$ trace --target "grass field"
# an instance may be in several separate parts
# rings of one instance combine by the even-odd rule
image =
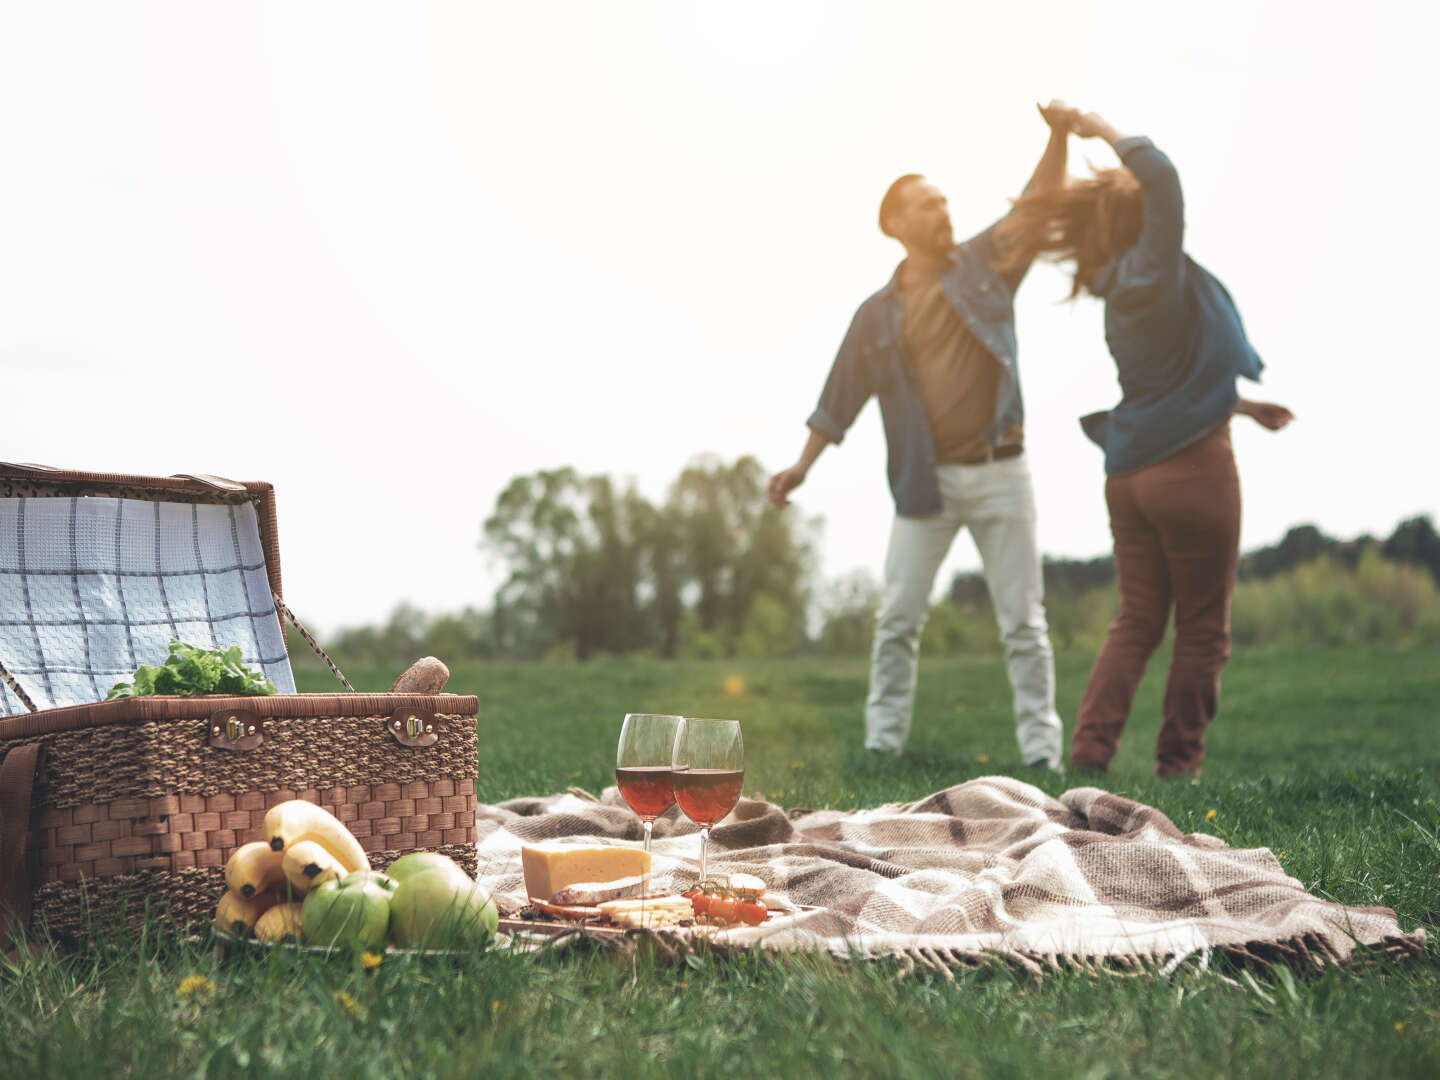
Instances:
[[[36,965],[0,973],[0,1077],[374,1076],[883,1076],[1436,1077],[1440,1072],[1440,661],[1433,653],[1376,651],[1247,653],[1231,660],[1202,780],[1161,784],[1150,773],[1163,666],[1142,686],[1130,732],[1105,787],[1160,807],[1185,831],[1211,831],[1236,846],[1267,846],[1314,894],[1341,902],[1393,906],[1405,930],[1425,924],[1433,940],[1425,955],[1401,964],[1312,974],[1276,968],[1253,978],[1234,969],[1098,981],[1068,972],[1034,983],[997,964],[945,979],[870,964],[843,969],[824,959],[698,958],[681,968],[584,952],[541,960],[495,953],[450,962],[388,961],[369,974],[341,961],[278,954],[217,959],[208,948],[175,942],[162,928],[101,954],[49,955]],[[747,788],[786,806],[854,807],[912,798],[975,776],[1020,770],[998,661],[927,660],[910,749],[901,761],[877,768],[859,753],[863,661],[672,664],[602,662],[572,667],[489,667],[457,671],[448,689],[480,695],[481,800],[611,784],[616,735],[626,710],[736,717],[745,724]],[[1091,657],[1059,657],[1060,709],[1069,726]],[[359,689],[384,689],[394,672],[348,672]],[[302,688],[325,691],[329,674],[305,669]],[[1070,785],[1059,776],[1038,781],[1054,794]]]

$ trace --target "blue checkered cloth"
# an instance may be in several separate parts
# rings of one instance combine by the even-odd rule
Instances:
[[[40,709],[102,701],[116,681],[129,680],[139,665],[163,663],[172,638],[206,649],[239,646],[246,664],[266,674],[282,693],[296,690],[268,577],[255,507],[95,497],[0,497],[0,661]],[[29,712],[17,697],[0,681],[0,717]]]

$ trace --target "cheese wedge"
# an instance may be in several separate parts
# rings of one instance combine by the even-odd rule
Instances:
[[[605,883],[649,873],[651,857],[641,849],[576,844],[572,842],[544,842],[532,845],[523,845],[521,851],[523,872],[527,893],[530,898],[547,901],[561,890],[578,883]]]

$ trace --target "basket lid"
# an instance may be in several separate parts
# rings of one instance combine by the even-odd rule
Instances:
[[[246,663],[264,672],[284,692],[295,688],[274,599],[281,592],[273,488],[267,483],[241,483],[203,475],[160,477],[59,470],[43,466],[0,463],[0,661],[40,709],[100,701],[116,681],[129,677],[140,664],[161,664],[173,637],[203,648],[239,646]],[[10,689],[0,683],[0,717],[27,711]]]

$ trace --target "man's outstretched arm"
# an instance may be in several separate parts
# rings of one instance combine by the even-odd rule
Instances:
[[[1065,182],[1068,157],[1068,135],[1079,112],[1058,99],[1037,108],[1049,127],[1050,135],[1039,162],[1022,192],[1022,197],[1043,194],[1059,189]],[[993,255],[996,265],[1010,264],[1013,247],[1020,242],[1023,227],[1013,212],[996,223],[991,232]],[[1029,265],[1028,259],[1001,271],[1012,291],[1017,288]]]
[[[856,416],[873,392],[869,366],[861,362],[861,342],[869,338],[866,316],[867,306],[863,304],[855,315],[839,349],[816,408],[807,421],[809,435],[799,458],[795,464],[771,477],[767,484],[766,493],[770,502],[779,509],[788,505],[788,494],[803,482],[811,466],[827,445],[840,442]]]
[[[1068,134],[1078,111],[1057,99],[1044,106],[1036,105],[1050,130],[1050,136],[1040,160],[1021,194],[1031,195],[1054,190],[1062,185],[1065,179],[1068,154]]]
[[[806,442],[799,459],[794,465],[773,475],[768,482],[766,490],[767,497],[774,507],[783,508],[789,504],[788,494],[804,481],[812,465],[831,440],[818,430],[811,428]]]

